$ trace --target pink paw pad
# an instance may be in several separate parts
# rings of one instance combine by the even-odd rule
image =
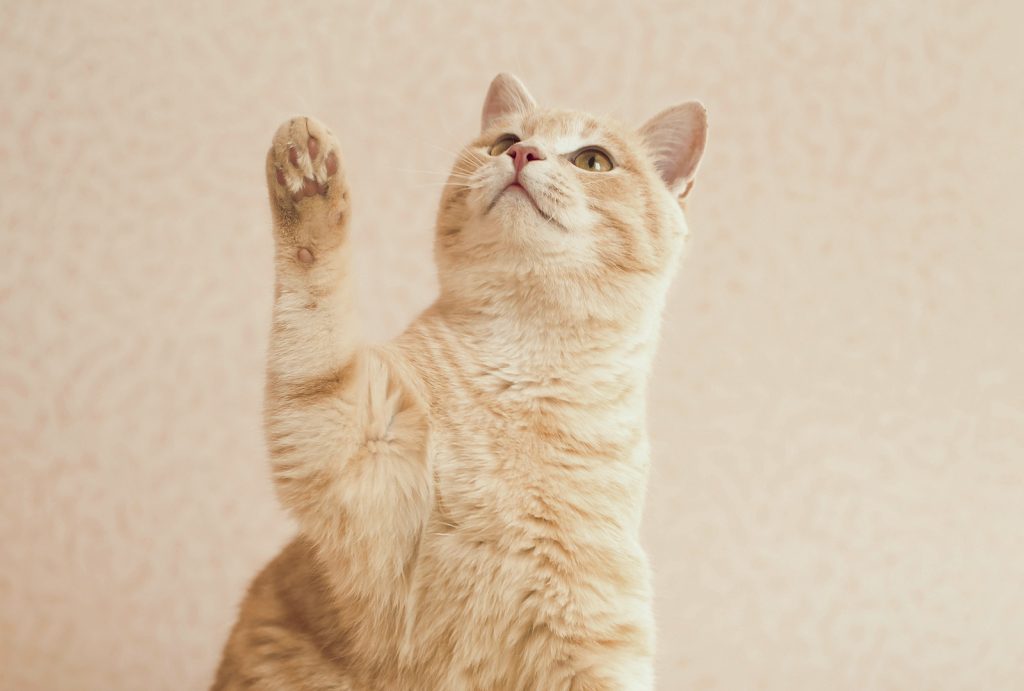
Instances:
[[[306,132],[299,131],[295,120],[287,125],[292,132],[282,132],[279,137],[290,136],[291,141],[279,150],[275,164],[274,179],[294,203],[308,197],[327,194],[331,177],[338,173],[340,166],[340,159],[336,150],[325,149],[320,138],[309,133],[309,123],[304,123],[302,127]]]

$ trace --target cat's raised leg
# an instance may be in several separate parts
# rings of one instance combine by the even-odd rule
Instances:
[[[350,259],[349,193],[342,169],[339,144],[329,130],[311,118],[296,118],[280,126],[267,157],[267,178],[274,221],[276,285],[266,393],[266,430],[277,492],[332,575],[339,600],[352,613],[352,625],[390,628],[401,612],[408,575],[429,509],[432,494],[427,454],[427,415],[416,381],[394,349],[361,345],[355,317]],[[376,638],[367,630],[361,638],[371,642]],[[369,616],[351,610],[366,607]]]

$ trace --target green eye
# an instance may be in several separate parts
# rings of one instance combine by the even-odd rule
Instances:
[[[519,141],[519,138],[514,135],[508,134],[502,136],[489,148],[489,155],[496,156],[501,154],[508,150],[511,146]]]
[[[577,154],[572,161],[574,165],[584,170],[592,172],[606,172],[612,170],[613,166],[608,155],[598,149],[587,149]]]

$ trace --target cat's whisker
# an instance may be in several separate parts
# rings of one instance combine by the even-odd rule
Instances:
[[[453,171],[431,170],[426,169],[404,168],[392,168],[392,170],[405,173],[429,174],[433,175],[446,176],[453,174]],[[458,171],[454,171],[454,175],[458,173]]]
[[[480,189],[481,186],[475,185],[470,185],[462,183],[444,182],[438,182],[436,183],[425,183],[413,185],[413,189],[423,189],[428,188],[435,189],[449,187],[460,189]]]
[[[452,155],[456,163],[466,160],[480,164],[481,164],[487,161],[489,157],[472,150],[465,150],[458,152],[452,152],[442,149],[440,149]]]
[[[426,145],[437,150],[455,157],[462,155],[463,151],[450,149],[428,141],[429,142],[425,142]]]
[[[420,186],[445,186],[462,187],[476,189],[488,186],[488,181],[475,178],[464,178],[462,179],[435,180],[421,181]]]
[[[427,169],[405,168],[392,168],[395,170],[399,170],[403,172],[411,172],[433,174],[439,175],[458,174],[469,174],[477,172],[480,166],[466,166],[463,161],[457,161],[451,169]]]
[[[457,158],[461,156],[466,155],[482,157],[483,155],[473,149],[468,148],[458,149],[450,149],[431,142],[426,142],[427,145],[440,151],[451,155]]]

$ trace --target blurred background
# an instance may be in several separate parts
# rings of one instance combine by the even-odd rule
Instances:
[[[125,2],[0,0],[0,687],[4,689],[203,689],[208,684],[247,583],[295,530],[272,495],[261,428],[262,389],[273,280],[263,157],[278,122],[297,113],[323,118],[341,138],[355,201],[355,234],[362,313],[374,340],[394,336],[435,294],[431,230],[440,188],[456,149],[475,134],[484,92],[498,70],[518,73],[541,103],[610,113],[637,124],[667,105],[697,97],[711,111],[710,145],[689,207],[692,240],[671,296],[649,402],[654,455],[644,534],[656,574],[660,689],[968,690],[1024,688],[1024,65],[1021,4],[1012,2],[304,2]]]

